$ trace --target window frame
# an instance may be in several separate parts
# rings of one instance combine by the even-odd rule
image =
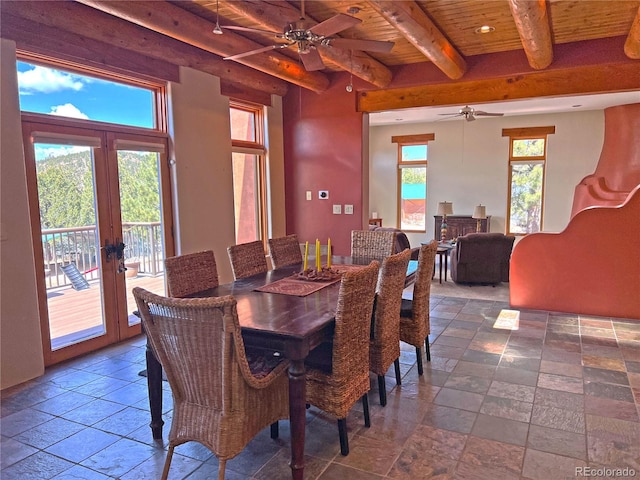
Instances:
[[[539,232],[543,231],[547,165],[548,153],[548,135],[555,133],[555,127],[538,127],[507,129],[503,129],[503,136],[509,136],[508,176],[507,191],[506,232],[507,235],[520,236],[525,236],[533,232],[516,232],[512,231],[511,219],[512,199],[513,167],[517,165],[538,164],[542,164],[542,178],[540,190],[540,217]],[[544,140],[544,151],[542,155],[522,156],[514,156],[514,142],[521,140]]]
[[[123,74],[118,72],[100,69],[68,61],[17,49],[16,54],[17,61],[54,69],[58,69],[75,74],[149,90],[153,92],[153,115],[155,126],[151,128],[87,119],[64,117],[42,113],[21,111],[21,115],[27,115],[33,118],[42,118],[44,122],[55,124],[61,121],[67,120],[89,128],[93,125],[106,126],[114,125],[118,129],[130,129],[143,132],[161,132],[168,138],[168,100],[166,84],[159,81],[152,81]]]
[[[435,135],[431,133],[426,134],[422,134],[399,136],[392,136],[392,143],[397,143],[397,175],[396,184],[397,188],[396,197],[396,228],[402,229],[402,173],[405,168],[424,168],[426,171],[428,167],[428,146],[429,142],[435,140]],[[425,160],[418,160],[404,161],[402,155],[403,148],[408,146],[425,146],[427,154]],[[424,229],[405,229],[402,231],[411,232],[426,232],[427,224],[426,214],[427,204],[427,184],[428,178],[425,171],[425,214]]]
[[[258,196],[257,194],[258,203],[257,207],[258,231],[266,253],[267,249],[269,215],[268,214],[267,151],[265,144],[265,119],[264,106],[259,104],[236,99],[230,99],[229,106],[230,112],[230,128],[231,126],[231,110],[234,109],[252,113],[254,116],[253,120],[255,141],[250,141],[233,138],[233,134],[232,127],[230,134],[232,146],[232,153],[255,155],[257,164],[256,168],[257,172]],[[237,232],[235,234],[237,240]]]

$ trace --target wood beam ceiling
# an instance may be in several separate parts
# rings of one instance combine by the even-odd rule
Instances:
[[[625,43],[624,50],[627,57],[634,59],[640,59],[640,7],[639,7],[631,28]]]
[[[336,48],[321,47],[318,50],[322,56],[338,65],[343,69],[364,80],[380,88],[386,87],[392,81],[392,73],[387,67],[362,51],[352,55],[349,51]],[[235,13],[243,16],[258,24],[262,28],[274,31],[281,32],[283,25],[299,18],[300,13],[297,9],[285,2],[275,4],[264,2],[259,4],[245,1],[230,1],[224,0],[225,6]],[[319,23],[306,14],[305,18],[311,26]]]
[[[210,22],[165,1],[115,1],[93,0],[77,0],[78,2],[147,28],[221,56],[228,56],[259,48],[264,46],[239,35],[227,31],[222,35],[214,35],[212,31],[214,27]],[[237,60],[238,62],[270,75],[319,93],[328,89],[330,81],[326,75],[318,72],[307,72],[303,66],[291,61],[288,57],[273,52],[267,54],[247,56]]]
[[[370,0],[369,4],[404,36],[411,43],[451,79],[460,79],[464,74],[467,67],[464,59],[431,20],[414,1],[408,0],[399,1],[395,0]]]
[[[530,98],[588,94],[619,91],[630,91],[640,89],[640,61],[614,64],[595,65],[540,71],[527,74],[516,74],[507,77],[426,85],[389,89],[381,91],[358,92],[357,110],[361,112],[373,112],[420,107],[468,104]]]
[[[149,57],[196,69],[214,75],[232,82],[238,86],[281,96],[285,95],[290,85],[284,81],[237,63],[224,61],[216,58],[197,48],[106,14],[75,2],[9,1],[2,0],[0,4],[3,37],[12,39],[19,44],[23,41],[26,46],[39,49],[37,53],[53,56],[65,55],[78,57],[77,48],[84,48],[86,57],[97,59],[110,55],[104,51],[113,47]],[[34,23],[76,34],[79,39],[75,49],[73,45],[49,43],[47,38],[31,34],[29,38],[22,38],[28,33],[20,31],[22,27],[19,23],[15,29],[21,34],[13,38],[9,35],[11,23],[14,18],[24,19]],[[129,60],[123,56],[121,62],[139,62],[133,54]],[[91,48],[91,41],[83,41],[82,37],[103,43]]]
[[[552,63],[553,57],[553,50],[550,26],[545,0],[509,0],[509,5],[524,49],[530,66],[536,70],[540,70],[547,67]]]

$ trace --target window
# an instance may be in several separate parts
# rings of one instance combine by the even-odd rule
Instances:
[[[503,129],[503,136],[510,136],[509,165],[509,179],[507,225],[507,233],[518,235],[538,232],[542,230],[544,196],[544,185],[547,141],[547,135],[555,132],[555,127],[537,127],[533,128],[513,129]]]
[[[161,104],[163,97],[162,87],[119,77],[110,78],[94,76],[75,70],[67,65],[37,63],[27,56],[17,62],[17,70],[21,111],[76,119],[96,121],[152,129],[162,129],[163,122],[159,120],[157,106]]]
[[[398,143],[398,228],[409,231],[426,231],[426,207],[427,171],[428,141],[435,139],[433,134],[401,136],[392,137],[392,142]]]
[[[244,243],[267,238],[266,187],[266,176],[263,115],[261,106],[243,103],[232,102],[230,110],[232,146],[232,158],[236,243]]]

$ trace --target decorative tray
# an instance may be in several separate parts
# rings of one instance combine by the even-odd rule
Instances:
[[[310,281],[316,281],[323,282],[335,280],[342,276],[342,272],[340,272],[331,268],[324,267],[319,271],[312,269],[307,269],[294,275],[294,277],[301,280]]]

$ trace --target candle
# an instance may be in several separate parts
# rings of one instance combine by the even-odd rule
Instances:
[[[303,271],[306,271],[308,267],[308,257],[309,243],[307,240],[305,243],[305,250],[303,267]]]
[[[331,254],[332,256],[331,249],[331,242],[330,238],[328,238],[327,249],[327,268],[330,269],[331,267]]]
[[[318,272],[321,271],[321,256],[320,243],[319,239],[316,239],[316,258],[315,256],[316,262],[316,269]]]

